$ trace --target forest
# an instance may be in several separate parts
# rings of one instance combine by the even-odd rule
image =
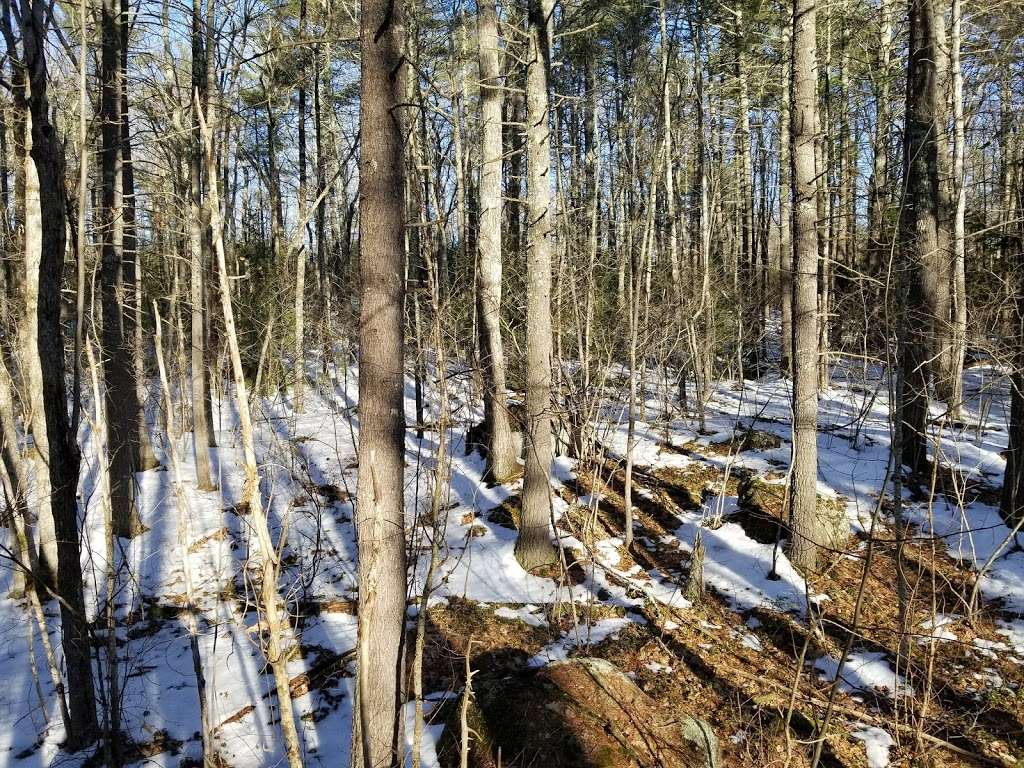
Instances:
[[[15,768],[314,768],[1019,768],[1024,758],[1024,0],[190,0],[0,0],[0,659],[0,765]]]

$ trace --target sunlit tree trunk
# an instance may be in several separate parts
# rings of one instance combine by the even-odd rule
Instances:
[[[191,17],[192,31],[192,71],[190,95],[193,116],[189,164],[190,195],[188,219],[190,259],[191,342],[190,346],[193,444],[197,486],[201,490],[212,490],[214,486],[211,476],[209,447],[212,425],[209,420],[206,405],[209,400],[206,375],[206,351],[204,266],[207,260],[206,229],[202,188],[202,138],[199,121],[199,112],[206,101],[207,85],[206,57],[204,46],[202,0],[193,0]]]
[[[132,372],[136,389],[135,402],[139,407],[135,417],[135,432],[132,438],[132,456],[136,472],[155,468],[160,464],[154,454],[145,413],[145,404],[147,397],[145,362],[143,314],[143,268],[138,244],[136,207],[136,189],[132,145],[132,134],[129,109],[128,64],[130,13],[128,0],[120,0],[121,24],[120,75],[122,84],[120,133],[122,158],[121,173],[123,200],[123,238],[124,272],[128,304],[125,315],[125,343],[131,346]]]
[[[497,15],[494,0],[481,0],[478,9],[479,60],[481,89],[481,163],[479,189],[478,278],[478,296],[480,320],[482,327],[484,380],[488,401],[488,457],[490,474],[496,482],[504,482],[517,473],[518,467],[508,408],[504,348],[501,330],[502,263],[502,169],[503,161],[502,100]]]
[[[933,0],[935,6],[932,12],[931,32],[934,74],[931,84],[933,92],[931,96],[935,120],[932,131],[935,144],[935,159],[937,179],[937,224],[938,250],[927,262],[927,270],[933,274],[926,277],[927,298],[932,316],[931,326],[932,358],[929,364],[936,398],[950,405],[954,396],[954,379],[960,376],[960,371],[954,371],[954,251],[955,187],[950,149],[951,141],[948,124],[951,118],[950,101],[950,54],[945,15],[946,4]]]
[[[951,23],[950,67],[952,86],[953,138],[953,176],[952,180],[954,201],[953,224],[953,322],[951,352],[951,382],[948,405],[953,416],[959,416],[963,397],[963,372],[967,338],[967,315],[965,237],[966,193],[965,182],[965,122],[963,102],[963,77],[961,59],[962,17],[961,0],[952,0]]]
[[[406,602],[406,572],[404,524],[404,319],[404,165],[400,119],[397,112],[405,87],[403,55],[404,21],[400,6],[381,0],[363,0],[360,33],[362,54],[360,112],[361,139],[360,170],[360,252],[359,453],[357,523],[359,554],[358,701],[356,721],[358,736],[353,745],[365,768],[389,768],[403,763],[403,743],[400,705],[403,701],[403,637]]]
[[[527,300],[525,476],[520,527],[516,547],[516,557],[526,570],[554,562],[555,554],[549,535],[550,505],[550,470],[552,459],[552,340],[551,305],[552,253],[550,136],[548,114],[548,75],[550,48],[548,25],[553,6],[550,0],[532,0],[529,5],[526,85],[527,125],[526,131],[528,176],[527,215],[529,238],[527,257]]]
[[[273,673],[286,759],[290,768],[302,768],[302,753],[295,721],[288,670],[289,648],[285,647],[288,623],[278,590],[280,563],[278,550],[271,535],[267,515],[263,503],[248,388],[243,368],[234,312],[224,241],[224,229],[217,178],[213,139],[217,122],[215,102],[211,100],[206,109],[199,113],[203,131],[205,171],[210,182],[206,197],[207,212],[213,241],[212,245],[216,263],[225,339],[232,369],[244,465],[244,483],[240,506],[247,509],[259,548],[259,606],[263,613],[266,627],[266,644],[264,653]]]
[[[791,162],[790,108],[792,67],[792,5],[787,1],[783,6],[789,10],[784,19],[781,50],[784,62],[779,118],[779,211],[780,217],[779,240],[779,265],[781,304],[781,347],[780,370],[783,375],[790,375],[792,367],[793,319],[792,301],[793,297],[792,266],[793,259],[791,227],[793,214],[791,184],[792,167]]]
[[[793,372],[792,473],[790,489],[790,509],[792,533],[789,556],[796,566],[808,571],[816,568],[818,547],[821,537],[817,513],[817,423],[818,331],[817,327],[818,199],[815,156],[817,90],[816,85],[816,0],[796,0],[794,8],[792,44],[792,107],[791,111],[793,208]]]

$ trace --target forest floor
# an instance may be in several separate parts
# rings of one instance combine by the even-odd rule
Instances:
[[[904,766],[913,752],[923,766],[1013,765],[1024,756],[1024,558],[998,511],[1008,408],[1007,382],[994,368],[974,367],[965,373],[968,403],[956,424],[934,412],[934,488],[904,490],[904,569],[910,584],[909,638],[900,649],[893,504],[878,497],[887,475],[890,438],[887,383],[870,367],[837,365],[820,402],[818,499],[824,513],[846,517],[850,538],[822,556],[822,571],[806,579],[785,559],[782,499],[790,452],[788,382],[777,377],[715,387],[703,430],[665,401],[669,383],[647,377],[635,451],[633,550],[623,549],[623,465],[627,436],[621,382],[609,381],[609,403],[593,425],[605,459],[585,471],[567,458],[555,459],[553,516],[567,568],[528,575],[513,557],[520,481],[492,487],[483,480],[483,459],[463,449],[467,430],[481,418],[468,374],[449,377],[451,479],[437,524],[437,564],[426,610],[424,766],[457,765],[452,724],[468,651],[477,693],[569,656],[600,656],[624,671],[659,708],[706,718],[718,737],[725,766],[808,765],[808,749],[847,647],[823,751],[825,766]],[[221,764],[233,768],[283,764],[273,683],[256,641],[255,568],[246,558],[254,541],[246,509],[238,507],[243,476],[231,400],[215,410],[217,492],[195,489],[190,433],[178,436],[190,520],[187,553],[179,546],[171,473],[166,466],[137,475],[139,507],[147,532],[120,543],[118,600],[123,671],[123,726],[130,760],[141,765],[197,764],[199,717],[188,634],[183,619],[185,557],[193,573],[215,746]],[[342,364],[309,395],[304,414],[294,414],[285,400],[263,400],[257,420],[265,496],[275,532],[287,531],[282,584],[294,614],[290,635],[292,688],[307,766],[348,766],[357,593],[353,507],[358,429],[355,372]],[[0,766],[79,766],[88,760],[58,750],[63,735],[52,686],[24,601],[10,597],[10,570],[0,580],[0,659],[5,672],[0,701]],[[432,548],[424,529],[438,442],[436,401],[431,399],[422,440],[411,425],[407,432],[406,504],[414,563],[412,595],[421,595]],[[105,565],[94,436],[85,427],[82,490],[88,606],[103,603]],[[696,605],[683,596],[697,532],[702,537],[704,598]],[[561,765],[523,749],[504,764]],[[973,614],[967,601],[980,569],[993,555]],[[501,738],[503,713],[487,710],[496,740]],[[51,638],[59,648],[55,604],[49,605]],[[406,396],[408,422],[415,424],[412,381]],[[408,741],[412,739],[413,706],[406,705]],[[414,629],[419,601],[411,600],[409,627]]]

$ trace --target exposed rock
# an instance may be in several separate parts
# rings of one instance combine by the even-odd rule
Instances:
[[[762,543],[773,543],[780,538],[789,538],[790,534],[786,501],[787,487],[784,482],[772,482],[753,473],[740,480],[738,487],[738,510],[729,518],[741,526],[748,536]],[[818,494],[817,508],[824,546],[834,549],[843,549],[850,534],[850,528],[842,501]]]
[[[684,509],[693,510],[701,509],[707,494],[716,492],[722,481],[722,474],[720,470],[700,461],[694,461],[682,467],[670,467],[654,469],[653,475],[661,482],[674,501]],[[693,453],[685,450],[679,450],[683,453]]]
[[[734,436],[733,441],[734,445],[738,451],[763,451],[776,449],[781,446],[781,439],[776,435],[772,433],[760,430],[751,428],[737,430]]]

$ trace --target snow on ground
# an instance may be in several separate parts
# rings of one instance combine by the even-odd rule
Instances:
[[[862,742],[865,748],[868,768],[886,768],[890,765],[889,756],[889,751],[891,747],[895,746],[895,742],[889,733],[879,728],[860,724],[850,733],[853,738]]]
[[[280,764],[283,758],[271,679],[255,639],[256,612],[246,599],[247,557],[256,547],[247,515],[238,508],[242,475],[233,408],[216,409],[217,447],[212,452],[218,491],[196,490],[189,434],[177,438],[188,513],[187,540],[179,544],[171,472],[162,469],[138,474],[139,510],[148,531],[120,545],[121,589],[116,594],[127,675],[123,694],[126,730],[141,743],[161,732],[182,743],[177,756],[164,752],[147,759],[147,765],[176,765],[183,755],[198,757],[198,711],[188,634],[180,609],[184,592],[184,564],[191,566],[216,747],[234,768]],[[561,532],[563,547],[590,555],[583,582],[570,587],[522,571],[514,557],[515,532],[492,521],[488,513],[520,490],[520,482],[490,488],[482,481],[483,459],[463,452],[464,430],[481,416],[464,377],[451,377],[455,423],[449,439],[451,485],[442,506],[445,523],[438,539],[439,560],[431,587],[432,604],[459,597],[497,605],[497,616],[543,627],[546,606],[570,600],[619,608],[627,614],[577,626],[537,654],[529,663],[539,666],[615,636],[640,617],[630,612],[648,599],[682,612],[689,607],[673,574],[620,567],[620,537],[597,542],[590,550]],[[342,605],[356,598],[356,546],[352,520],[358,428],[355,372],[341,368],[318,397],[310,394],[306,414],[295,415],[283,400],[263,401],[256,418],[265,498],[274,531],[289,530],[282,586],[291,605]],[[888,467],[889,395],[877,371],[859,366],[836,366],[833,383],[820,397],[819,493],[844,499],[852,527],[867,529]],[[693,422],[663,411],[657,380],[651,377],[637,432],[636,465],[684,467],[695,459],[663,446],[728,444],[738,426],[771,432],[782,440],[779,448],[707,455],[708,464],[784,473],[789,459],[789,395],[787,382],[778,378],[716,386],[707,414],[707,433],[698,435]],[[758,608],[803,614],[808,603],[828,598],[812,593],[780,548],[754,541],[730,518],[738,499],[719,493],[707,509],[680,514],[677,530],[662,543],[689,551],[699,530],[705,545],[704,580],[740,613]],[[0,730],[0,763],[28,767],[79,764],[56,749],[62,734],[41,646],[21,602],[0,597],[0,659],[8,673],[0,690],[0,717],[13,726]],[[951,555],[987,572],[980,583],[983,598],[1001,600],[1006,646],[1024,657],[1024,552],[1015,548],[996,509],[977,502],[961,507],[942,500],[926,509],[907,500],[908,518],[943,537]],[[305,651],[292,657],[290,672],[297,676],[322,659],[343,659],[341,669],[326,686],[294,701],[308,765],[346,764],[351,713],[351,657],[355,644],[355,619],[349,610],[311,610],[294,642]],[[969,477],[999,486],[1006,442],[1006,384],[994,368],[974,368],[966,374],[967,405],[961,425],[947,424],[936,410],[938,446],[943,458]],[[96,489],[99,470],[93,436],[85,425],[82,486],[87,602],[92,607],[104,600],[105,546]],[[406,506],[411,527],[428,500],[437,447],[437,432],[407,432]],[[906,685],[881,654],[854,650],[841,675],[844,689],[898,694]],[[627,433],[621,403],[610,402],[595,427],[611,453],[625,454]],[[866,726],[852,732],[865,746],[871,766],[888,764],[889,734]],[[418,594],[425,582],[431,545],[417,534],[413,581]],[[425,766],[435,765],[440,725],[429,725],[421,750]],[[826,679],[835,678],[837,660],[825,656],[812,663]],[[572,478],[573,463],[561,458],[555,467],[556,484]],[[55,606],[48,609],[51,642],[59,649]],[[951,634],[945,622],[919,629],[938,638]],[[414,421],[412,382],[406,390],[407,419]],[[0,575],[0,593],[10,590],[11,572]],[[566,502],[555,498],[554,518],[566,512]],[[436,416],[437,403],[429,402],[427,421]],[[974,642],[979,653],[1002,651]]]
[[[510,620],[516,620],[521,621],[529,626],[536,627],[544,627],[548,626],[548,621],[543,615],[538,607],[532,604],[528,604],[517,608],[513,608],[506,606],[501,606],[493,611],[496,616]]]
[[[840,678],[839,689],[845,692],[882,693],[888,697],[910,695],[912,691],[903,677],[894,671],[887,659],[886,654],[879,652],[855,652],[849,653],[840,673],[838,660],[828,655],[821,657],[814,662],[814,669],[820,672],[822,679],[830,682],[836,679],[838,672]]]
[[[527,667],[542,667],[549,663],[567,659],[571,651],[596,645],[617,635],[633,623],[645,623],[644,618],[635,615],[631,616],[600,619],[595,622],[579,624],[563,634],[563,637],[547,646],[527,661]]]
[[[685,522],[675,531],[680,546],[689,552],[699,529],[705,546],[704,578],[706,583],[728,599],[739,612],[747,611],[763,605],[782,611],[802,612],[807,603],[807,588],[805,580],[793,567],[783,552],[773,545],[760,543],[749,537],[739,524],[727,522],[716,528],[703,527],[704,519],[700,512],[684,514]],[[725,517],[736,509],[737,497],[725,497],[722,512]]]

